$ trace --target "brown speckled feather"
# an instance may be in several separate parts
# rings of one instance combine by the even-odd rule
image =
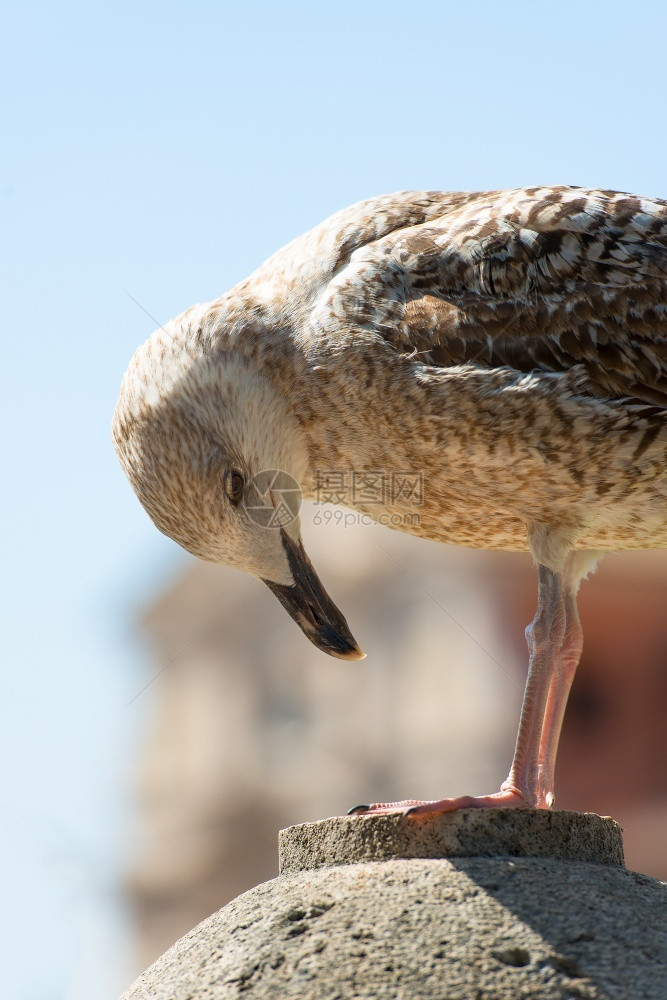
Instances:
[[[336,278],[317,314],[324,329],[352,316],[359,325],[378,332],[397,350],[417,356],[426,364],[442,367],[470,363],[491,367],[508,366],[524,373],[534,370],[561,372],[582,365],[590,392],[601,397],[630,399],[667,407],[667,203],[618,193],[556,186],[455,197],[438,217],[398,230],[356,251]]]

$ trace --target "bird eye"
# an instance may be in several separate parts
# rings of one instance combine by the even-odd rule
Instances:
[[[238,470],[231,470],[227,477],[226,488],[229,499],[234,505],[238,505],[243,495],[245,485],[243,476]]]

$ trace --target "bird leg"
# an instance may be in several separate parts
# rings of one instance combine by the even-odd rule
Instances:
[[[582,648],[582,634],[576,604],[576,592],[581,574],[573,572],[580,567],[580,561],[569,558],[562,574],[543,565],[538,565],[538,607],[534,620],[525,632],[530,653],[529,666],[514,756],[509,774],[499,792],[481,796],[466,796],[430,802],[412,800],[355,807],[350,813],[430,815],[465,808],[503,807],[520,808],[550,808],[554,801],[554,775],[556,751],[568,695]]]
[[[521,798],[527,806],[544,808],[551,804],[539,790],[541,754],[542,746],[551,747],[551,726],[544,732],[550,704],[557,710],[559,703],[556,680],[561,661],[561,654],[566,632],[566,614],[561,575],[541,564],[538,568],[538,606],[535,618],[525,632],[530,655],[528,672],[514,756],[508,777],[501,787],[501,791],[511,790]]]
[[[552,675],[542,727],[538,763],[538,796],[549,807],[553,806],[555,799],[555,766],[557,749],[569,693],[581,655],[583,646],[583,634],[578,613],[576,596],[579,580],[566,579],[564,591],[565,633],[558,666]]]

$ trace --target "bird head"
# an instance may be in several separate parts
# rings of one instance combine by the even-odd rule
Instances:
[[[119,459],[137,496],[159,530],[202,559],[239,568],[264,581],[315,646],[335,657],[358,660],[362,655],[342,615],[324,589],[303,547],[299,520],[300,488],[309,467],[304,435],[287,401],[266,374],[261,374],[235,349],[200,352],[183,335],[183,325],[175,321],[158,331],[137,351],[126,372],[113,420],[113,440]]]

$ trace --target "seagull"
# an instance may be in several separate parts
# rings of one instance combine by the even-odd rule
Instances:
[[[530,552],[537,566],[538,589],[536,617],[526,630],[529,666],[514,755],[507,779],[495,793],[432,801],[381,802],[355,807],[351,812],[424,816],[469,807],[551,808],[555,802],[554,777],[557,746],[569,691],[582,650],[582,631],[577,611],[577,588],[606,551],[667,547],[667,201],[614,191],[548,186],[489,192],[401,192],[364,201],[342,210],[277,252],[248,278],[216,300],[192,307],[157,331],[137,350],[125,375],[113,421],[114,448],[137,496],[158,528],[199,558],[240,568],[265,582],[311,641],[329,655],[352,660],[363,657],[343,615],[326,592],[304,550],[295,495],[318,500],[327,489],[337,502],[420,536],[462,546]]]

